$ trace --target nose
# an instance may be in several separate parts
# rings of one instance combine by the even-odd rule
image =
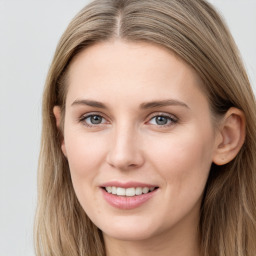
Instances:
[[[109,151],[107,157],[107,161],[109,165],[120,170],[125,170],[136,169],[140,167],[144,164],[144,158],[142,149],[141,140],[139,139],[139,135],[134,128],[124,125],[123,127],[116,128],[112,135],[112,139]]]

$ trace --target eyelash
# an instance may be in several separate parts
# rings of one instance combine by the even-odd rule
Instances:
[[[147,122],[148,123],[154,119],[155,118],[159,117],[166,118],[169,123],[167,124],[160,125],[156,124],[149,124],[151,125],[155,125],[161,128],[169,127],[174,125],[179,121],[178,118],[173,115],[171,115],[164,113],[158,113],[156,114],[152,114]],[[105,124],[106,123],[93,124],[88,124],[90,123],[86,122],[86,119],[94,117],[99,117],[103,119],[101,120],[106,120],[106,118],[102,117],[104,116],[98,113],[89,113],[91,114],[83,115],[83,116],[79,118],[79,122],[83,123],[86,127],[92,127],[90,128],[97,127],[98,127]]]
[[[155,125],[161,128],[169,127],[174,125],[178,122],[178,118],[173,115],[168,114],[164,113],[159,113],[155,114],[151,115],[151,116],[148,122],[150,122],[152,120],[157,118],[158,117],[166,118],[168,123],[168,124],[159,125],[157,124],[153,124],[151,125]]]
[[[88,124],[88,122],[86,122],[86,119],[97,116],[98,117],[102,118],[102,119],[106,120],[101,114],[97,113],[89,113],[91,114],[83,115],[83,116],[79,118],[79,122],[83,123],[84,125],[88,127],[93,127],[91,128],[96,127],[102,125],[102,123],[98,124]]]

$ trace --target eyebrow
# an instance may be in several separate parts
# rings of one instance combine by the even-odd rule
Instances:
[[[106,105],[100,102],[92,100],[82,99],[80,100],[75,100],[71,105],[71,106],[78,105],[85,105],[93,107],[105,109],[107,108]]]
[[[190,109],[188,105],[178,100],[172,99],[167,99],[165,100],[159,100],[155,101],[147,102],[140,104],[140,109],[147,109],[160,107],[169,106],[179,106],[184,107]],[[89,106],[103,109],[107,109],[107,106],[101,102],[93,100],[83,99],[77,99],[79,100],[75,100],[71,105],[71,106],[78,105],[85,105]]]
[[[183,102],[182,102],[178,100],[172,99],[169,99],[165,100],[155,101],[144,103],[143,102],[140,106],[141,109],[147,109],[160,107],[169,106],[180,106],[190,109],[188,105]]]

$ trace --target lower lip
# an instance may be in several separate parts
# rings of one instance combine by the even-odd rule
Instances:
[[[136,208],[144,204],[145,203],[155,195],[158,189],[155,190],[149,193],[135,196],[131,197],[121,196],[114,195],[109,193],[104,190],[106,189],[102,189],[104,199],[112,206],[116,208],[123,209],[127,210]]]

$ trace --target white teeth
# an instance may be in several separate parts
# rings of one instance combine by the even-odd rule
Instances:
[[[112,189],[111,193],[113,194],[117,194],[117,190],[116,187],[112,187]]]
[[[148,187],[144,187],[142,190],[143,194],[145,194],[149,192],[149,188]]]
[[[136,189],[136,193],[135,191],[136,195],[141,195],[142,193],[142,188],[138,187]]]
[[[116,192],[117,195],[121,196],[125,196],[126,194],[126,189],[125,188],[117,187]]]
[[[106,187],[107,192],[110,193],[112,192],[112,187]]]
[[[156,188],[154,187],[136,187],[126,188],[126,189],[121,187],[107,186],[109,187],[105,187],[105,188],[108,193],[120,196],[124,196],[131,197],[137,195],[145,194],[151,192]]]
[[[125,194],[127,196],[134,196],[135,194],[135,188],[127,188]]]

